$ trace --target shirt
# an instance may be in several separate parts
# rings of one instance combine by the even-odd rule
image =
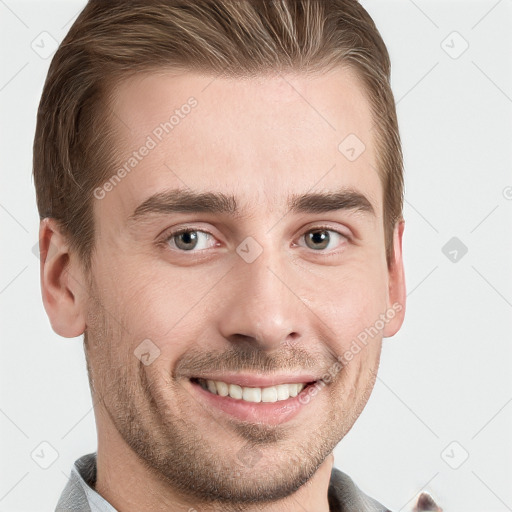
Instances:
[[[70,478],[59,499],[55,512],[119,512],[94,490],[96,479],[96,452],[81,456],[76,460],[71,470]],[[328,492],[328,501],[331,512],[391,512],[391,511],[361,491],[347,474],[333,467]]]

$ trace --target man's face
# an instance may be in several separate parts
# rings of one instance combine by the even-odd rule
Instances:
[[[282,78],[232,79],[206,77],[189,73],[143,75],[120,84],[112,108],[118,120],[116,149],[121,167],[138,151],[137,159],[94,205],[97,247],[92,261],[93,299],[86,305],[89,357],[97,402],[98,433],[119,446],[124,442],[167,484],[197,499],[244,502],[285,497],[306,482],[352,426],[370,396],[379,362],[382,337],[397,331],[396,321],[377,322],[390,309],[390,278],[385,257],[382,186],[377,169],[370,108],[358,81],[346,71],[339,70],[316,78],[286,75]],[[244,393],[249,401],[216,395],[202,388],[195,379],[212,379],[245,387],[268,388],[275,384],[317,381],[330,372],[334,379],[317,388],[316,395],[305,389],[298,397],[257,404],[258,390]],[[224,194],[223,211],[212,208],[214,201],[173,210],[171,196],[148,201],[152,195],[174,192]],[[296,201],[296,208],[290,208],[294,196],[342,192],[335,208],[332,201]],[[369,327],[372,333],[340,371],[337,362]],[[367,146],[359,157],[339,144],[353,133]],[[289,387],[263,390],[264,399],[273,399]],[[178,109],[172,129],[160,127]]]

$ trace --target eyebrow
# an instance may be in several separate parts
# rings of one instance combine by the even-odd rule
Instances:
[[[241,217],[235,196],[214,192],[196,192],[180,189],[173,189],[152,195],[140,204],[129,218],[129,222],[133,223],[151,214],[191,213],[200,212],[222,214],[228,214],[235,217]],[[348,188],[342,188],[335,191],[297,194],[289,196],[287,205],[290,213],[320,213],[343,210],[363,212],[375,216],[375,211],[371,203],[365,195],[355,190]]]

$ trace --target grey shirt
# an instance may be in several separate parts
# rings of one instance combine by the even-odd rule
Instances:
[[[72,468],[69,480],[60,497],[55,512],[119,512],[94,490],[96,479],[96,452],[82,456],[76,460]],[[365,494],[356,486],[350,477],[338,469],[333,467],[328,492],[328,500],[331,512],[390,512],[387,508]]]

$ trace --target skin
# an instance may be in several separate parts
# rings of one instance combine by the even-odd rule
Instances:
[[[235,79],[166,72],[141,75],[120,83],[112,109],[122,121],[116,124],[119,154],[128,156],[142,145],[153,129],[193,95],[199,103],[127,176],[100,200],[94,198],[94,219],[97,230],[91,277],[83,274],[78,260],[52,218],[41,221],[41,284],[44,304],[54,330],[64,337],[77,337],[87,330],[91,382],[98,435],[98,476],[95,489],[118,510],[283,511],[328,511],[327,492],[333,464],[333,449],[350,429],[367,402],[376,379],[383,337],[393,336],[401,327],[405,311],[405,289],[402,256],[403,220],[394,230],[394,259],[388,267],[385,256],[382,183],[378,174],[369,104],[354,73],[339,69],[315,77],[296,75]],[[403,307],[293,419],[280,425],[239,421],[199,401],[187,377],[216,368],[265,374],[310,371],[322,376],[365,328],[372,326],[395,303]],[[177,187],[236,195],[241,215],[201,213],[155,214],[132,226],[127,221],[137,206],[155,192]],[[343,185],[366,195],[376,214],[345,210],[314,213],[287,213],[287,196],[292,193],[336,190]],[[199,233],[201,248],[195,252],[178,248],[182,236],[157,244],[164,234],[183,226],[208,231],[212,236]],[[349,133],[357,134],[367,149],[352,163],[337,148]],[[263,251],[252,263],[245,262],[235,250],[248,235],[257,240]],[[133,353],[143,339],[150,339],[161,352],[151,364],[145,366]],[[328,223],[329,245],[307,242],[308,231]],[[240,453],[246,453],[252,463],[240,463]]]

